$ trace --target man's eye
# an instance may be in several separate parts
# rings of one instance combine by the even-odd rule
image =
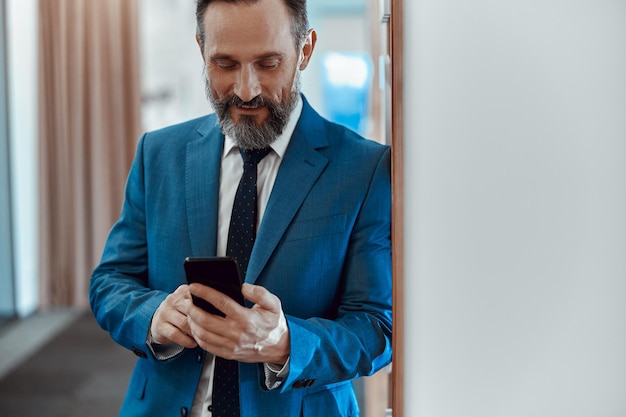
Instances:
[[[277,60],[264,60],[259,63],[259,66],[264,69],[274,69],[278,67],[280,62]]]
[[[215,64],[218,68],[226,70],[230,70],[236,68],[236,63],[235,63],[231,61],[215,61]]]

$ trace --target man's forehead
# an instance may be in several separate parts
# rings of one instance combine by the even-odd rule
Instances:
[[[221,19],[232,19],[238,21],[247,17],[257,17],[259,20],[265,17],[274,18],[277,20],[284,17],[290,18],[289,8],[284,0],[268,0],[246,1],[225,1],[213,1],[204,9],[204,20],[211,16],[215,16]]]
[[[205,53],[210,56],[217,54],[235,56],[257,57],[263,55],[292,53],[294,45],[291,29],[291,22],[288,12],[280,13],[269,8],[243,4],[234,8],[233,4],[218,2],[215,8],[207,10],[204,17]]]
[[[256,5],[250,5],[238,3],[228,3],[218,2],[205,11],[203,22],[205,32],[214,36],[232,36],[235,34],[248,34],[255,36],[289,34],[291,33],[291,19],[285,5],[277,10],[266,6]]]

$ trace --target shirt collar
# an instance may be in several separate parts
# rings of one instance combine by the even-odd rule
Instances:
[[[302,99],[299,94],[298,96],[296,105],[290,115],[287,123],[282,133],[270,146],[275,153],[282,159],[288,146],[302,111],[303,105]],[[223,153],[223,157],[225,157],[234,149],[239,148],[231,136],[226,136],[225,139]]]

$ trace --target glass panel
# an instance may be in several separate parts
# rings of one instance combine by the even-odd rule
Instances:
[[[4,1],[0,5],[0,325],[8,318],[15,315],[14,281],[13,271],[11,219],[10,206],[10,191],[9,140],[7,97],[6,58],[6,37],[5,10]]]
[[[322,57],[323,75],[323,104],[325,112],[329,119],[352,129],[362,135],[367,135],[367,131],[370,112],[370,99],[372,76],[372,65],[370,56],[363,52],[328,52]]]

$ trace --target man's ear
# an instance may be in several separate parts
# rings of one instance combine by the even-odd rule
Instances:
[[[316,43],[317,37],[316,33],[314,29],[309,29],[306,39],[301,51],[301,60],[299,68],[300,70],[304,70],[308,65],[314,49]]]
[[[201,55],[204,61],[204,54],[202,42],[198,34],[196,32],[195,38],[200,50]]]

